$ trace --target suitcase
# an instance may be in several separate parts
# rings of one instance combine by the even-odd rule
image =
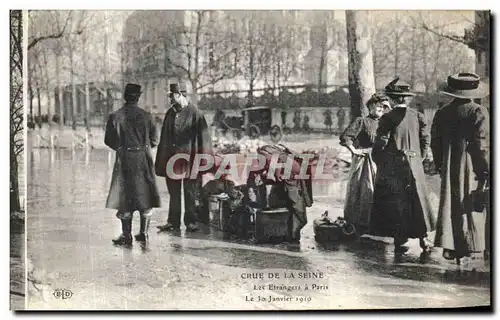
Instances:
[[[342,217],[338,217],[335,221],[328,216],[328,211],[324,211],[326,212],[319,218],[313,219],[313,229],[315,236],[315,240],[319,243],[337,242],[351,240],[356,237],[356,230],[354,225],[347,223]]]
[[[290,231],[291,215],[288,209],[284,208],[277,208],[279,209],[257,210],[255,217],[255,221],[253,227],[253,238],[256,243],[269,243],[282,242],[288,240]]]
[[[230,199],[228,195],[223,193],[221,194],[209,196],[209,224],[215,227],[219,230],[225,232],[227,229],[230,218],[231,212],[230,205],[229,201]]]

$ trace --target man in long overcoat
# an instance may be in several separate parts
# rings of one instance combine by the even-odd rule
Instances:
[[[430,140],[424,115],[407,106],[407,99],[415,94],[410,92],[410,87],[397,78],[385,87],[385,93],[395,105],[392,110],[387,113],[380,119],[372,152],[373,157],[378,169],[374,193],[371,227],[373,236],[394,237],[395,250],[396,254],[404,254],[408,249],[405,244],[409,238],[419,238],[421,247],[425,251],[430,250],[430,244],[427,239],[427,232],[435,231],[435,218],[432,213],[422,163],[426,156]]]
[[[456,259],[459,263],[461,258],[467,256],[472,252],[482,252],[485,248],[485,235],[481,232],[485,222],[485,210],[489,210],[488,206],[477,208],[474,204],[474,193],[479,194],[484,193],[489,179],[489,155],[490,141],[489,112],[485,107],[475,103],[473,99],[487,97],[488,91],[477,75],[468,73],[449,76],[447,82],[447,87],[443,93],[455,99],[437,111],[434,117],[431,133],[431,146],[437,171],[441,174],[441,190],[435,246],[443,247],[443,257],[450,260]]]
[[[105,144],[117,152],[113,171],[111,184],[106,204],[107,208],[118,210],[117,217],[121,220],[122,228],[122,234],[112,241],[118,245],[132,245],[131,233],[133,212],[140,211],[140,232],[136,237],[136,241],[148,241],[148,231],[152,213],[152,208],[160,207],[159,193],[157,188],[151,149],[157,145],[158,137],[152,115],[148,112],[138,107],[137,103],[141,94],[141,86],[136,84],[127,84],[124,91],[125,105],[120,109],[109,115],[106,127],[105,138]]]
[[[181,186],[183,186],[184,194],[184,223],[188,231],[198,231],[199,210],[202,203],[201,194],[201,172],[192,173],[195,158],[196,154],[205,154],[213,156],[211,139],[204,115],[193,105],[188,101],[184,84],[171,84],[169,96],[172,106],[166,113],[163,125],[155,163],[156,174],[165,178],[170,197],[169,210],[167,224],[159,227],[160,231],[180,231],[181,217]],[[181,155],[186,158],[169,161],[175,155]]]

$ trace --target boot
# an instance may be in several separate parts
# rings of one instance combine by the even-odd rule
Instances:
[[[122,228],[122,234],[117,238],[112,240],[112,242],[116,245],[124,245],[129,246],[127,245],[132,245],[132,237],[131,233],[132,225],[132,220],[130,219],[123,219],[121,220]]]
[[[394,241],[395,250],[395,254],[405,254],[409,249],[409,247],[404,245],[408,240],[409,239],[399,238],[395,238]]]
[[[141,214],[140,219],[140,233],[136,235],[135,236],[135,240],[138,241],[142,241],[144,242],[149,240],[148,233],[150,223],[151,219],[151,216],[142,216]]]

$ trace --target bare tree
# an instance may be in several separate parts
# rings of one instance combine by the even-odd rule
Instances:
[[[349,63],[349,89],[351,100],[351,110],[350,114],[352,119],[366,114],[366,110],[365,103],[375,91],[375,82],[373,70],[373,62],[370,35],[370,29],[368,24],[369,18],[369,11],[348,11],[346,13],[346,23]]]
[[[262,40],[266,38],[266,34],[264,24],[261,17],[257,11],[250,11],[244,20],[244,26],[242,30],[241,39],[242,63],[242,68],[245,79],[249,84],[249,96],[250,102],[253,102],[253,95],[256,82],[263,73],[265,66],[264,62],[267,54],[266,47],[262,44]]]
[[[266,85],[274,92],[288,81],[293,74],[297,72],[300,64],[300,52],[302,48],[302,44],[299,38],[301,25],[296,23],[292,15],[287,12],[285,15],[277,14],[264,24],[265,32],[265,36],[262,40],[264,48],[264,58],[262,62],[265,65],[262,71],[265,78],[269,73],[272,78],[271,85]]]
[[[470,26],[471,27],[466,28],[463,35],[459,35],[453,32],[447,31],[448,22],[436,25],[422,19],[415,21],[415,24],[421,27],[422,29],[439,38],[453,42],[462,44],[467,46],[471,49],[475,51],[476,55],[485,54],[484,65],[484,74],[489,78],[490,68],[489,64],[490,62],[490,11],[475,11],[475,21],[467,20]]]
[[[49,128],[51,125],[51,107],[52,103],[51,99],[52,95],[51,88],[51,76],[49,70],[48,59],[48,55],[47,50],[42,50],[41,55],[41,59],[40,63],[42,68],[43,81],[44,89],[46,93],[47,99],[47,115],[49,124]]]
[[[428,93],[435,89],[451,70],[466,70],[471,61],[465,45],[459,44],[449,39],[441,37],[422,28],[423,22],[437,32],[445,32],[446,27],[441,21],[453,21],[456,17],[451,13],[443,12],[435,13],[431,11],[411,11],[409,12],[397,12],[399,16],[398,21],[394,20],[392,12],[372,12],[371,24],[373,35],[372,44],[373,48],[375,77],[377,81],[386,81],[395,74],[409,81],[412,87],[419,85],[423,86],[423,90]]]
[[[29,11],[28,15],[30,23],[29,45],[28,46],[30,54],[34,52],[41,69],[46,69],[43,73],[46,78],[45,85],[47,92],[47,96],[51,97],[50,87],[49,70],[51,70],[51,56],[55,57],[55,73],[58,103],[59,107],[59,122],[61,129],[64,125],[65,114],[62,85],[63,71],[69,69],[70,73],[70,80],[72,80],[71,64],[71,60],[78,60],[73,55],[77,45],[75,38],[83,33],[85,26],[83,15],[84,11],[78,12],[72,11],[47,10],[43,11]],[[69,62],[70,66],[67,69],[65,57],[69,55]],[[35,61],[34,59],[29,59],[28,64],[31,60]]]
[[[166,62],[172,67],[174,75],[179,78],[186,78],[190,83],[192,87],[193,99],[196,103],[199,91],[208,86],[213,85],[225,79],[233,78],[240,72],[235,66],[234,60],[237,59],[237,46],[235,30],[230,27],[232,22],[229,18],[219,19],[216,11],[199,10],[187,12],[193,16],[191,22],[188,26],[182,25],[170,25],[174,35],[162,35],[164,43]],[[155,46],[152,42],[149,46]],[[155,47],[153,51],[160,49]]]
[[[24,149],[23,126],[24,113],[23,98],[23,44],[23,37],[22,10],[12,10],[10,13],[10,101],[10,183],[11,197],[10,212],[17,212],[21,210],[19,195],[19,184],[18,180],[19,162],[19,158]]]

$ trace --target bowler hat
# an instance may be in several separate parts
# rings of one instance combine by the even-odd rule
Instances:
[[[482,98],[489,95],[489,91],[487,85],[483,83],[478,75],[471,73],[458,73],[460,74],[450,75],[447,80],[447,87],[441,93],[457,98],[472,99]]]
[[[127,83],[125,87],[124,94],[127,95],[140,95],[141,93],[141,89],[142,87],[140,85],[132,83]]]
[[[415,96],[416,94],[411,92],[410,89],[410,85],[402,81],[398,77],[391,81],[385,88],[385,94],[389,96]]]

